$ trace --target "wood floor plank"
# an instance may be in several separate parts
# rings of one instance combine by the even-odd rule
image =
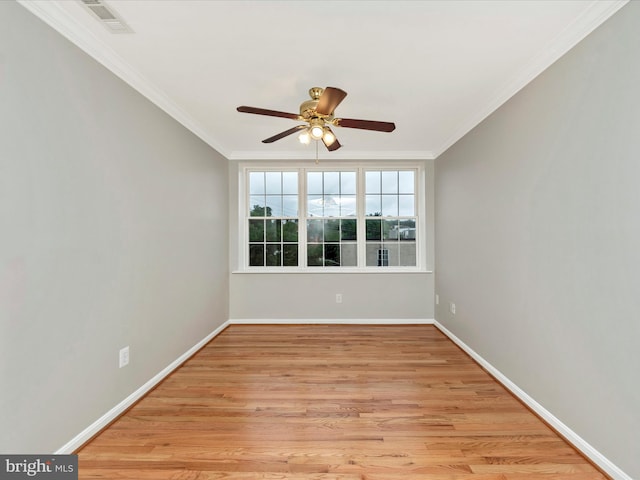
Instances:
[[[370,480],[523,480],[602,480],[607,478],[526,408],[436,328],[429,325],[372,326],[356,325],[231,325],[119,419],[79,451],[79,475],[80,479],[195,480],[229,479]]]

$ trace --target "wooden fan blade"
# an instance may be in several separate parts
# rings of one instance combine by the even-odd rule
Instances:
[[[320,97],[316,110],[317,113],[323,115],[331,115],[335,109],[342,101],[346,97],[347,93],[339,88],[330,87],[326,87]]]
[[[307,128],[307,126],[305,125],[299,125],[297,126],[292,128],[273,136],[266,139],[261,142],[264,143],[272,143],[276,141],[292,134],[300,130]]]
[[[245,106],[236,107],[238,112],[255,114],[269,116],[285,118],[297,120],[299,118],[298,114],[284,112],[253,107]]]
[[[328,132],[329,130],[334,137],[334,141],[330,144],[327,144],[327,141],[326,141],[324,136],[323,135],[322,140],[328,151],[334,151],[340,148],[341,146],[337,138],[333,132],[332,130],[327,127]]]
[[[352,119],[336,119],[334,122],[336,126],[351,128],[384,132],[392,132],[395,128],[395,124],[391,122],[372,121],[368,120]]]

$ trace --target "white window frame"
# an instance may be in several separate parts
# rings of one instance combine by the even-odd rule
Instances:
[[[261,273],[370,273],[374,274],[408,272],[427,272],[427,221],[432,220],[426,217],[426,187],[424,163],[420,161],[396,161],[382,162],[378,161],[340,162],[322,160],[318,165],[308,161],[267,161],[243,162],[239,163],[238,208],[238,266],[240,272]],[[357,219],[358,267],[335,266],[306,266],[307,253],[306,176],[307,171],[356,171],[357,191],[357,215],[353,218]],[[373,218],[365,216],[365,174],[367,170],[383,171],[415,170],[416,232],[416,265],[403,267],[395,266],[366,266],[366,233],[365,220]],[[247,209],[249,205],[249,175],[250,171],[298,171],[298,240],[299,248],[298,253],[299,265],[295,267],[273,266],[249,266],[249,238]]]

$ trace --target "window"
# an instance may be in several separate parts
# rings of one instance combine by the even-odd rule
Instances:
[[[366,184],[365,189],[366,208],[365,212],[366,220],[366,266],[416,266],[416,221],[415,174],[414,170],[402,171],[381,171],[365,171]]]
[[[248,213],[249,261],[249,266],[298,266],[298,172],[250,172],[249,177],[249,209]]]
[[[356,269],[360,270],[413,269],[420,267],[421,238],[420,189],[422,172],[419,165],[402,168],[388,168],[340,165],[340,167],[311,168],[307,166],[287,169],[244,168],[241,207],[244,212],[242,235],[244,265],[250,269],[292,268],[312,271]]]
[[[306,174],[307,199],[306,207],[307,247],[307,266],[311,267],[322,266],[357,266],[357,205],[356,171],[311,171]]]

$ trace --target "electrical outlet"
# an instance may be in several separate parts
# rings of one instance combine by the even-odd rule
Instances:
[[[126,346],[119,351],[119,368],[123,368],[125,366],[129,364],[130,357],[129,354],[129,346]]]
[[[455,303],[451,302],[450,305],[450,310],[451,314],[455,315],[456,313],[456,307]]]
[[[339,304],[342,303],[343,298],[342,294],[338,293],[337,293],[335,297],[335,302]]]
[[[435,294],[435,304],[438,305],[439,305],[439,295],[437,294]]]

